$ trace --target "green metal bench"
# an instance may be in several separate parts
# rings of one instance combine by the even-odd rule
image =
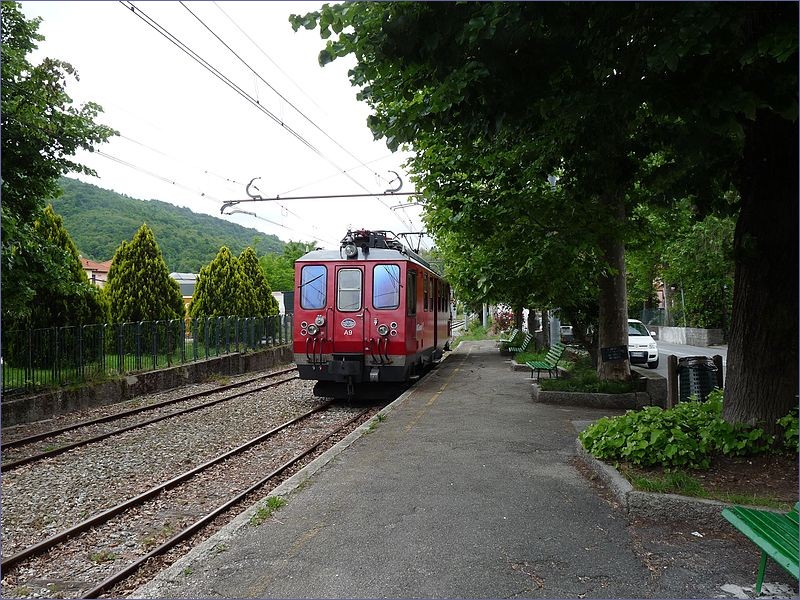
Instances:
[[[762,551],[755,589],[755,596],[760,595],[763,581],[767,558],[770,557],[793,576],[800,579],[798,563],[798,510],[800,502],[797,502],[793,510],[785,514],[738,506],[726,507],[722,512],[722,516],[726,519],[739,531],[754,543]]]
[[[550,377],[554,372],[557,379],[558,377],[558,364],[563,356],[566,346],[560,342],[554,342],[543,361],[529,361],[525,364],[531,368],[531,379],[535,371],[537,375],[537,381],[539,380],[541,371],[546,370]]]
[[[516,328],[509,331],[507,336],[502,334],[498,341],[500,343],[510,343],[514,341],[522,331]]]
[[[516,346],[509,346],[508,350],[513,353],[526,352],[533,340],[533,335],[529,333],[526,333],[523,342]]]
[[[501,352],[508,351],[510,346],[515,346],[519,345],[522,341],[524,337],[522,330],[515,330],[514,336],[508,339],[499,341],[499,347]]]

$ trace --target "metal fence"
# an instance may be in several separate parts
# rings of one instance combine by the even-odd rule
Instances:
[[[148,371],[238,352],[285,344],[291,342],[292,314],[267,317],[213,317],[189,320],[149,321],[114,324],[99,324],[19,331],[2,331],[2,391],[4,395],[20,394],[50,387],[62,387],[123,374]]]

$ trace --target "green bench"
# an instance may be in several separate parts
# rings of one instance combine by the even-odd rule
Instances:
[[[533,340],[533,334],[527,333],[524,338],[522,342],[516,346],[509,346],[508,349],[510,352],[515,353],[526,352]]]
[[[518,337],[521,332],[519,329],[513,329],[508,332],[508,335],[503,335],[497,340],[501,344],[505,343],[507,344],[513,342]]]
[[[529,361],[525,363],[531,370],[531,379],[535,371],[537,375],[537,381],[539,380],[541,371],[546,370],[550,377],[554,372],[557,379],[558,377],[558,364],[563,356],[566,346],[560,342],[554,342],[543,361]]]
[[[755,596],[760,595],[763,581],[767,558],[770,557],[788,572],[796,578],[800,578],[798,563],[798,510],[800,502],[797,502],[793,510],[785,514],[738,506],[726,507],[722,512],[722,516],[726,519],[739,531],[754,543],[762,551],[755,589]]]
[[[514,346],[519,345],[522,341],[524,336],[522,330],[515,330],[514,335],[510,338],[499,341],[499,347],[501,352],[508,351],[510,346]]]

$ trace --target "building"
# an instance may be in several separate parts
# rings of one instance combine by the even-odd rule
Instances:
[[[197,281],[198,275],[193,273],[182,273],[174,272],[169,274],[169,276],[178,282],[185,306],[188,306],[191,302]]]
[[[103,262],[97,262],[81,257],[80,260],[84,271],[85,271],[90,282],[102,288],[108,280],[108,274],[112,261],[110,260]]]

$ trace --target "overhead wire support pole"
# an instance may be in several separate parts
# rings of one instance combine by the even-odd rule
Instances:
[[[370,193],[348,194],[317,195],[301,196],[280,196],[268,198],[259,197],[236,200],[232,200],[224,201],[220,211],[221,214],[225,214],[225,209],[232,207],[240,203],[247,202],[276,201],[298,200],[317,199],[352,198],[384,196],[416,195],[420,192],[399,192]]]

